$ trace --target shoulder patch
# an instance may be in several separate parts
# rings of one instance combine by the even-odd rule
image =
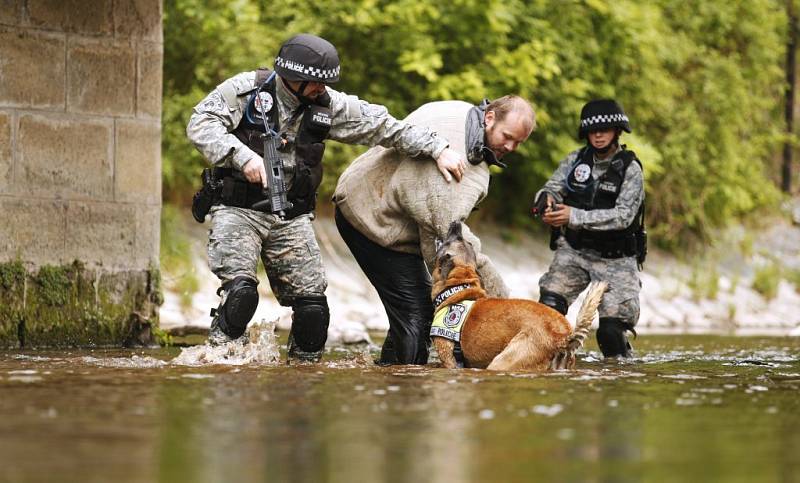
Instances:
[[[251,91],[255,88],[255,72],[245,72],[237,75],[226,80],[216,87],[222,96],[225,102],[231,110],[235,110],[239,109],[239,104],[237,98]]]

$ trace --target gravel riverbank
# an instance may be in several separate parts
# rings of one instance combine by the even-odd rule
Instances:
[[[767,299],[752,287],[758,272],[772,263],[784,270],[800,271],[800,226],[786,223],[767,229],[749,241],[744,231],[732,230],[729,243],[708,249],[709,255],[688,263],[657,252],[650,254],[642,274],[641,317],[636,330],[640,333],[719,333],[743,335],[767,334],[800,336],[800,294],[795,286],[784,278],[778,282],[774,297]],[[314,221],[329,280],[328,296],[331,312],[330,341],[354,342],[369,338],[368,331],[385,331],[389,326],[377,295],[355,262],[338,234],[331,218],[321,217]],[[512,297],[538,299],[538,279],[546,270],[552,255],[545,242],[525,233],[513,233],[513,242],[505,241],[491,226],[479,226],[474,229],[482,239],[484,250],[499,267],[512,291]],[[209,327],[209,309],[218,305],[216,278],[208,271],[205,255],[205,226],[194,225],[191,229],[194,264],[201,287],[192,297],[190,306],[181,306],[179,294],[167,290],[160,315],[162,328],[169,329],[184,326]],[[278,320],[278,328],[287,329],[291,322],[291,309],[279,306],[269,290],[268,284],[263,278],[259,287],[261,298],[254,320]],[[573,322],[579,303],[575,303],[567,317]],[[748,257],[737,253],[742,244],[747,245]],[[169,286],[170,273],[164,273],[165,285]]]

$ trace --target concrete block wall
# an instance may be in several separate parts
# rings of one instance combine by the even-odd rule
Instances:
[[[45,265],[65,266],[76,261],[96,275],[131,273],[133,279],[141,279],[140,274],[158,268],[161,195],[161,106],[163,39],[162,34],[162,0],[0,0],[0,262],[22,261],[31,272]]]

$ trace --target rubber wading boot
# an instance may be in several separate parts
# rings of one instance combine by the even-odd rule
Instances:
[[[596,334],[598,345],[605,358],[616,357],[621,357],[628,358],[633,356],[633,349],[625,334],[626,330],[635,333],[631,325],[618,318],[605,317],[599,319],[599,326]]]

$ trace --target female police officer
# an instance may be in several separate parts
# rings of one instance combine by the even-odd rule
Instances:
[[[625,335],[626,330],[633,332],[639,316],[639,294],[641,285],[636,264],[644,262],[645,246],[643,223],[644,191],[642,166],[635,154],[618,143],[622,131],[631,132],[628,118],[619,104],[612,99],[589,101],[582,109],[578,137],[587,142],[585,146],[567,155],[536,197],[534,212],[542,216],[542,220],[554,228],[550,247],[556,251],[549,271],[540,278],[540,302],[566,314],[568,307],[592,280],[605,280],[610,285],[599,308],[598,344],[605,357],[631,356],[631,347]]]

